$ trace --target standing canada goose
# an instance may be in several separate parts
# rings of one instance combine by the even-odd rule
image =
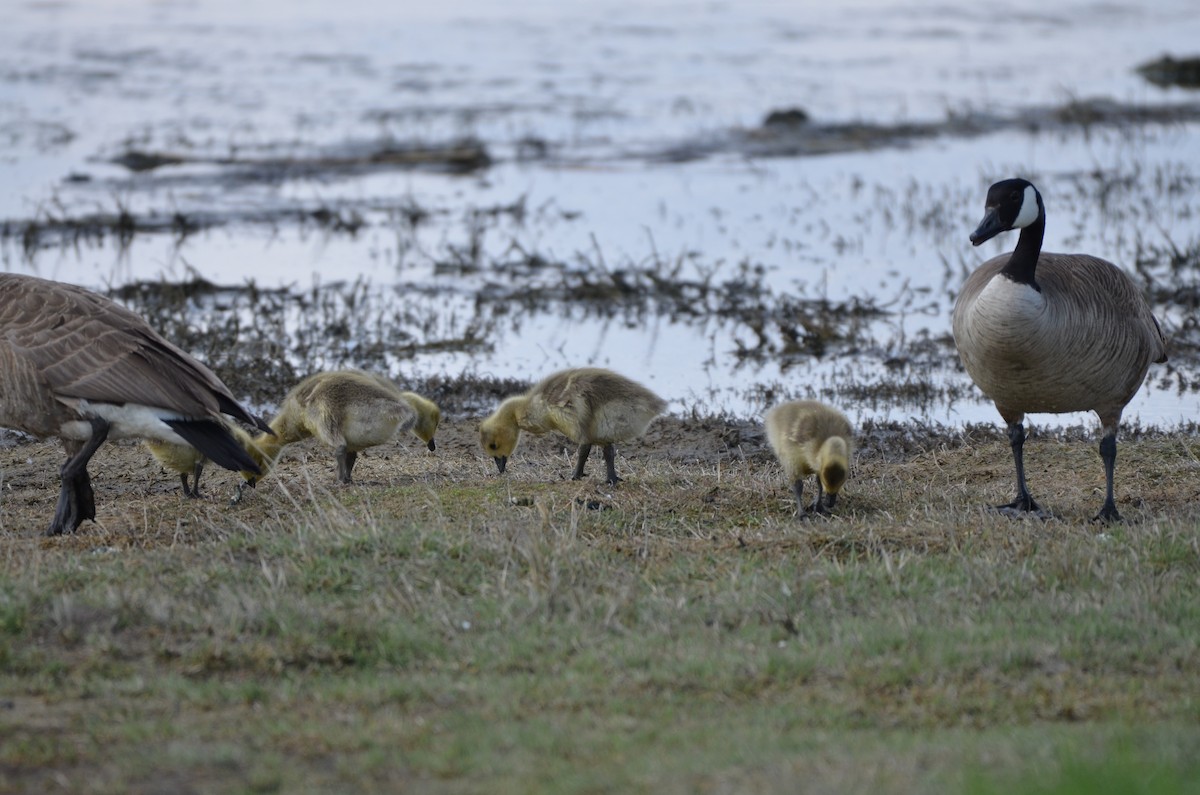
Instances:
[[[768,441],[791,484],[801,515],[805,510],[802,497],[804,477],[816,473],[816,492],[811,509],[815,513],[824,513],[835,504],[837,496],[849,475],[849,460],[853,445],[853,432],[850,423],[842,413],[817,401],[805,400],[784,403],[771,408],[764,416]],[[822,504],[822,493],[828,493],[827,505]]]
[[[268,431],[268,426],[240,405],[213,372],[154,331],[141,317],[108,299],[74,285],[15,274],[0,274],[0,424],[40,437],[60,437],[69,456],[60,471],[61,491],[54,516],[46,532],[49,536],[73,531],[86,519],[95,519],[94,495],[86,465],[107,438],[139,437],[192,445],[217,464],[233,470],[253,470],[257,466],[230,432],[222,414]]]
[[[1025,437],[1022,421],[1026,413],[1056,413],[1091,410],[1098,414],[1104,432],[1099,447],[1106,474],[1106,498],[1096,520],[1120,520],[1112,492],[1117,433],[1122,411],[1143,383],[1150,363],[1166,361],[1164,336],[1143,295],[1127,274],[1109,262],[1089,255],[1042,253],[1046,214],[1041,194],[1024,179],[1010,179],[993,184],[987,194],[984,218],[969,240],[976,246],[1009,229],[1022,230],[1014,252],[985,261],[965,282],[953,309],[953,335],[965,369],[982,391],[993,401],[1007,426],[1016,468],[1017,494],[1013,502],[997,507],[1002,513],[1045,515],[1026,487],[1022,450]]]
[[[440,412],[436,404],[412,393],[403,393],[390,379],[354,369],[319,373],[303,379],[285,397],[278,414],[269,424],[275,435],[255,438],[256,454],[262,456],[268,467],[276,460],[282,447],[313,436],[334,450],[338,466],[338,480],[345,484],[352,483],[352,471],[359,451],[390,441],[398,431],[413,430],[432,451],[436,448],[433,440],[440,418]],[[254,481],[253,474],[245,473],[252,486]]]
[[[614,485],[620,481],[615,470],[615,442],[641,437],[652,420],[665,411],[667,402],[639,384],[610,370],[595,368],[577,368],[562,371],[548,376],[523,395],[507,398],[480,426],[481,444],[486,453],[494,457],[499,471],[504,473],[507,460],[514,450],[522,430],[537,434],[556,430],[578,445],[577,463],[572,479],[581,479],[593,444],[602,444],[608,482]]]

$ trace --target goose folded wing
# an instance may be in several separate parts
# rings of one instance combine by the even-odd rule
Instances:
[[[262,422],[244,410],[212,372],[149,328],[137,315],[110,304],[104,312],[60,312],[51,322],[10,326],[6,334],[12,346],[36,366],[49,386],[59,397],[120,404],[132,403],[166,408],[191,416],[214,416],[220,412],[262,428]]]

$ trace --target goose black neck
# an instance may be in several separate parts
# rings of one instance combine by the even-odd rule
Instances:
[[[1022,229],[1017,245],[1008,262],[1000,272],[1017,283],[1028,284],[1041,291],[1035,279],[1036,268],[1042,247],[1045,229],[1045,213],[1039,213],[1038,218],[1030,225]]]

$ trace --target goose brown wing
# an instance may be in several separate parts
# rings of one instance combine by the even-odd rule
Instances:
[[[105,298],[72,285],[6,274],[0,282],[0,329],[11,347],[39,370],[49,387],[62,397],[119,404],[134,403],[170,409],[191,416],[214,416],[218,411],[262,428],[262,423],[241,407],[213,372],[151,329],[141,317]]]

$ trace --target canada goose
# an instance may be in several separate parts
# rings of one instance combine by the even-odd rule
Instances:
[[[480,426],[481,444],[486,453],[494,457],[499,471],[504,473],[507,460],[515,448],[522,430],[537,434],[556,430],[579,446],[573,479],[581,479],[593,444],[602,444],[608,483],[616,485],[620,480],[615,471],[615,442],[633,439],[643,434],[652,420],[665,411],[667,405],[665,401],[638,383],[609,370],[597,368],[577,368],[562,371],[548,376],[523,395],[507,398]]]
[[[815,473],[817,490],[811,508],[813,512],[823,513],[834,506],[837,496],[848,477],[850,456],[853,446],[853,432],[850,423],[842,413],[817,401],[804,400],[784,403],[773,407],[764,416],[767,438],[792,487],[800,513],[805,511],[802,497],[804,477]],[[827,505],[822,504],[822,493],[828,493]]]
[[[268,426],[240,405],[213,372],[157,333],[139,316],[108,299],[74,285],[15,274],[0,274],[0,424],[43,438],[54,436],[61,438],[69,458],[60,470],[61,490],[54,517],[46,531],[49,536],[73,531],[86,519],[95,519],[94,495],[86,465],[107,438],[138,437],[190,444],[221,467],[253,471],[257,466],[229,431],[222,414],[268,431]]]
[[[971,378],[995,404],[1007,426],[1016,469],[1017,495],[1013,502],[997,507],[1002,513],[1046,515],[1027,490],[1022,451],[1025,435],[1022,422],[1026,413],[1093,410],[1098,414],[1104,432],[1099,447],[1106,474],[1106,498],[1096,520],[1120,520],[1112,492],[1117,433],[1122,411],[1143,383],[1150,363],[1166,361],[1165,338],[1143,295],[1127,274],[1109,262],[1089,255],[1042,253],[1045,212],[1042,196],[1028,180],[1010,179],[992,185],[987,194],[984,218],[969,239],[977,246],[1006,230],[1021,229],[1015,251],[986,261],[967,278],[953,310],[953,335],[963,364]]]
[[[268,467],[276,460],[283,446],[314,436],[334,450],[338,466],[338,479],[344,484],[352,483],[352,471],[359,451],[387,442],[400,430],[413,430],[431,450],[435,449],[434,438],[441,412],[433,402],[412,393],[404,393],[392,382],[384,377],[356,370],[319,372],[302,380],[285,397],[278,414],[270,423],[275,437],[261,436],[254,439],[257,454],[262,456]],[[246,478],[253,485],[253,476]]]

